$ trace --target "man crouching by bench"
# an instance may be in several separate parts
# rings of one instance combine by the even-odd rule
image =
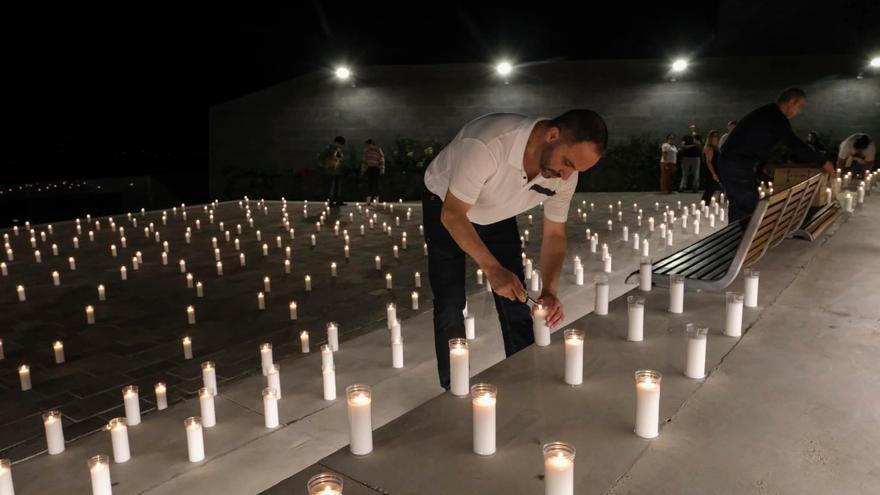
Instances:
[[[423,211],[430,283],[433,292],[435,345],[440,384],[448,390],[450,386],[449,339],[465,337],[463,311],[465,307],[466,255],[470,256],[485,273],[492,288],[501,326],[505,352],[508,357],[534,342],[532,316],[525,301],[524,274],[516,216],[544,202],[543,238],[540,257],[542,289],[538,302],[547,309],[546,323],[551,327],[563,320],[562,305],[557,297],[557,289],[567,243],[565,228],[570,202],[577,185],[578,173],[594,167],[607,146],[607,129],[603,118],[589,110],[572,110],[554,119],[533,118],[515,114],[489,114],[467,123],[426,169]]]
[[[834,166],[822,153],[816,152],[794,134],[789,119],[796,117],[801,111],[806,102],[806,93],[800,88],[787,88],[779,95],[775,103],[768,104],[755,109],[740,120],[720,149],[718,172],[724,189],[729,199],[728,217],[730,222],[751,216],[758,202],[758,165],[769,158],[774,147],[781,142],[790,149],[796,161],[800,163],[823,163],[822,168],[829,174],[834,174]]]

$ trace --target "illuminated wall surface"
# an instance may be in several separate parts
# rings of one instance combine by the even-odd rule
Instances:
[[[721,129],[727,120],[739,118],[755,107],[772,100],[783,87],[796,85],[806,89],[810,100],[804,113],[792,122],[801,135],[812,129],[838,140],[854,132],[867,132],[880,139],[880,71],[865,70],[863,79],[855,77],[867,62],[856,57],[837,56],[829,57],[762,57],[697,59],[670,83],[667,60],[634,60],[558,62],[515,67],[507,85],[489,65],[395,66],[353,68],[355,86],[335,80],[330,72],[310,74],[213,107],[210,113],[210,181],[212,196],[224,191],[229,169],[286,174],[307,166],[315,167],[317,153],[336,135],[344,135],[358,151],[368,136],[390,149],[397,138],[435,138],[446,142],[466,121],[486,113],[503,111],[550,116],[581,106],[598,111],[606,118],[613,142],[636,136],[660,137],[669,132],[683,135],[689,122],[696,122],[703,132],[711,128]]]

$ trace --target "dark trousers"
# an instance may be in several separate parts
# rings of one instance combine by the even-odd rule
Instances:
[[[449,357],[448,341],[453,338],[465,338],[463,311],[465,307],[466,253],[460,248],[440,221],[442,199],[425,189],[423,197],[423,221],[428,249],[428,267],[430,283],[433,293],[433,313],[436,353],[440,385],[447,389],[450,384]],[[524,280],[519,233],[515,217],[488,225],[474,225],[478,234],[489,250],[503,266],[515,274],[524,284]],[[531,312],[527,305],[517,300],[512,301],[493,293],[496,309],[499,316],[506,355],[510,356],[534,342]]]
[[[379,194],[379,185],[380,169],[375,167],[367,167],[366,172],[368,183],[368,191],[367,196],[372,198],[375,200]]]
[[[340,175],[330,175],[329,201],[331,205],[337,203],[340,199],[341,194],[342,176]]]
[[[757,188],[756,169],[753,163],[725,161],[722,155],[718,170],[719,175],[729,202],[728,213],[728,223],[750,217],[754,211],[759,199]]]
[[[707,174],[709,179],[705,180],[703,185],[704,189],[703,194],[701,199],[708,205],[710,202],[715,192],[717,192],[721,187],[719,183],[715,181],[711,174]]]

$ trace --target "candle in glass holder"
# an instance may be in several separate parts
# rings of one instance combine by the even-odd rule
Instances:
[[[65,357],[63,341],[58,340],[53,343],[53,351],[56,364],[61,364],[65,362]]]
[[[554,442],[543,445],[545,495],[574,495],[574,462],[576,451],[574,446],[563,442]]]
[[[262,343],[259,348],[260,350],[261,365],[261,369],[263,376],[268,376],[269,368],[274,364],[273,355],[272,344],[267,342],[268,343]]]
[[[122,393],[123,397],[125,414],[128,425],[133,426],[140,424],[141,418],[138,387],[134,385],[130,385],[122,388]]]
[[[0,273],[2,273],[2,276],[8,276],[8,267],[6,263],[7,262],[0,262]]]
[[[167,390],[166,386],[164,382],[157,382],[154,387],[154,391],[156,396],[156,400],[157,410],[163,410],[168,407],[167,396]]]
[[[223,276],[223,265],[222,261],[217,261],[216,263],[216,267],[217,275],[219,276]]]
[[[477,283],[478,285],[482,285],[484,276],[482,269],[477,268],[476,273],[476,277]]]
[[[322,368],[334,364],[333,354],[332,350],[328,344],[320,345],[320,349],[322,361]]]
[[[686,370],[685,375],[690,378],[697,379],[701,379],[705,378],[705,366],[708,328],[698,326],[689,322],[686,326],[687,348]]]
[[[386,310],[386,315],[387,327],[390,329],[393,323],[397,320],[396,315],[396,305],[393,303],[388,303]]]
[[[310,275],[305,275],[304,279],[305,287],[305,291],[309,293],[312,289],[311,279]]]
[[[264,409],[265,427],[270,429],[277,428],[279,424],[278,398],[274,389],[270,387],[265,387],[262,392]]]
[[[640,267],[639,271],[640,277],[640,290],[646,292],[651,291],[652,287],[652,262],[651,257],[643,256],[640,261]]]
[[[494,454],[496,450],[496,411],[497,387],[486,383],[478,383],[470,387],[470,394],[472,401],[473,431],[473,450],[475,454],[486,456]]]
[[[95,315],[93,306],[89,305],[85,307],[85,312],[87,320],[87,324],[91,325],[95,323]]]
[[[53,271],[51,275],[52,277],[54,287],[55,286],[60,286],[60,275],[57,271]]]
[[[395,320],[392,324],[390,329],[390,333],[391,341],[401,338],[402,333],[401,332],[401,324],[400,320]]]
[[[392,280],[392,275],[391,273],[387,273],[385,277],[386,285],[386,289],[392,289],[393,285]]]
[[[179,260],[179,267],[180,273],[186,273],[186,262],[184,259],[180,259],[182,260]]]
[[[90,473],[92,495],[112,495],[112,487],[109,464],[109,458],[105,455],[97,455],[90,458],[87,463]]]
[[[414,286],[417,288],[421,288],[421,279],[420,272],[415,272],[414,275]]]
[[[42,415],[47,443],[48,451],[48,455],[58,455],[65,451],[65,443],[62,424],[62,417],[60,411],[56,410],[51,410]]]
[[[187,437],[188,457],[190,462],[199,462],[205,459],[204,445],[201,417],[189,417],[184,422]]]
[[[660,386],[662,375],[660,372],[651,370],[640,370],[635,373],[637,399],[636,406],[635,432],[639,437],[646,438],[654,438],[658,436],[659,422]]]
[[[533,332],[535,344],[539,346],[548,346],[550,343],[550,332],[546,322],[546,318],[548,313],[546,309],[540,304],[533,307]]]
[[[112,418],[105,428],[110,432],[114,463],[124,463],[131,459],[127,422],[126,418]]]
[[[206,361],[201,364],[203,382],[203,386],[211,391],[212,395],[217,395],[218,391],[216,379],[216,369],[213,361]]]
[[[40,263],[42,262],[41,254],[39,250],[35,250],[34,253],[35,262],[39,264]]]
[[[475,340],[475,320],[474,316],[465,316],[464,320],[465,326],[465,334],[467,340]]]
[[[189,325],[193,325],[196,323],[195,312],[193,305],[189,305],[186,309],[187,320]]]
[[[184,353],[184,358],[188,360],[193,358],[191,337],[185,336],[182,340],[183,351]]]
[[[595,314],[604,316],[608,314],[610,291],[607,276],[601,275],[597,275],[595,279]]]
[[[411,297],[412,309],[414,310],[418,310],[419,308],[419,294],[416,290],[411,293]]]
[[[541,284],[540,276],[540,272],[537,270],[533,270],[532,274],[532,278],[530,280],[530,290],[534,292],[540,291],[540,282]],[[488,282],[487,287],[491,285]]]
[[[742,334],[742,323],[744,299],[743,294],[735,292],[726,292],[726,321],[724,335],[734,337],[740,337]]]
[[[330,348],[331,351],[336,352],[339,350],[338,324],[334,322],[330,322],[326,325],[327,339],[327,344]]]
[[[350,450],[353,455],[365,455],[370,453],[373,449],[372,433],[371,404],[372,392],[370,386],[359,384],[354,384],[346,388],[348,410],[350,441]]]
[[[758,297],[759,281],[760,271],[753,269],[746,269],[744,272],[744,282],[745,286],[744,295],[744,307],[758,307]]]
[[[187,273],[185,279],[187,287],[188,288],[192,288],[193,286],[193,281],[194,279],[192,274],[191,273]]]
[[[265,297],[263,292],[259,292],[257,295],[257,299],[258,309],[261,310],[265,310]]]
[[[634,295],[627,297],[628,317],[627,341],[639,342],[644,339],[644,313],[645,297]]]
[[[463,397],[469,394],[469,351],[466,339],[459,338],[449,339],[450,367],[450,392],[455,396]]]
[[[216,425],[216,419],[214,398],[215,396],[210,389],[204,387],[199,390],[198,394],[202,421],[202,426],[206,428],[210,428]]]
[[[18,300],[21,302],[25,302],[26,300],[26,295],[24,286],[20,285],[18,285],[16,289],[16,291],[18,296]]]
[[[0,495],[14,495],[14,488],[11,469],[12,464],[10,459],[0,459]]]
[[[18,367],[18,374],[19,374],[21,390],[26,391],[31,390],[32,387],[30,370],[29,365],[23,364]]]
[[[564,333],[565,357],[565,365],[564,382],[570,385],[580,385],[583,381],[583,360],[584,334],[583,330],[575,329],[566,329]]]
[[[670,301],[668,309],[670,313],[677,314],[683,313],[684,295],[684,276],[680,275],[670,275],[669,278],[670,287],[669,289]]]
[[[323,385],[323,392],[324,400],[336,400],[336,387],[335,368],[332,363],[328,365],[322,365]]]

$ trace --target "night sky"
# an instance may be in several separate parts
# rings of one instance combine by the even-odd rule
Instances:
[[[329,68],[338,63],[358,65],[464,62],[493,62],[504,56],[516,62],[606,58],[669,58],[680,55],[699,56],[844,53],[866,55],[880,50],[879,2],[860,0],[834,2],[835,7],[807,6],[801,1],[656,2],[650,7],[624,2],[529,3],[526,7],[511,7],[512,2],[414,2],[390,5],[379,2],[346,3],[306,0],[284,8],[213,7],[209,10],[183,10],[149,4],[135,10],[129,5],[97,8],[77,4],[73,7],[6,7],[0,23],[4,90],[3,127],[0,139],[0,164],[4,172],[0,182],[185,171],[207,174],[207,114],[210,106],[311,71]]]

